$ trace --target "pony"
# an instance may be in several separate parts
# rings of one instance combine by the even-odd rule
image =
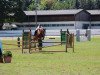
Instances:
[[[33,43],[33,47],[37,47],[38,44],[38,47],[42,47],[42,40],[44,40],[45,36],[46,30],[42,28],[38,28],[40,29],[35,30],[34,34],[32,38]],[[39,50],[41,50],[40,48]],[[35,50],[36,50],[36,49],[35,48]]]

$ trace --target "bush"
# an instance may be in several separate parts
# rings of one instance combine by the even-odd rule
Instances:
[[[4,58],[5,57],[9,56],[12,57],[12,55],[11,51],[4,51],[3,54]]]

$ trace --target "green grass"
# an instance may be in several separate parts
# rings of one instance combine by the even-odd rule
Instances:
[[[84,42],[75,42],[75,53],[72,52],[72,49],[68,49],[68,50],[67,54],[66,52],[54,52],[38,53],[33,53],[31,54],[27,53],[23,54],[21,53],[21,49],[19,49],[11,50],[13,54],[12,61],[13,62],[8,64],[4,63],[0,63],[0,75],[100,75],[100,38],[97,38],[96,37],[92,38],[92,41],[88,42],[90,41]],[[64,50],[65,48],[64,44],[63,46],[58,46],[45,48],[42,50]],[[13,49],[18,47],[12,46],[3,46],[3,48],[9,49],[13,48]],[[3,39],[3,42],[8,43],[13,43],[17,44],[15,43],[17,42],[9,40],[5,41]]]

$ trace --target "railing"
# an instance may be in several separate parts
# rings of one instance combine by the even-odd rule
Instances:
[[[22,36],[22,30],[1,30],[0,33],[0,37],[17,37]],[[60,30],[46,30],[46,36],[60,36]],[[91,34],[94,35],[100,35],[100,29],[91,29]],[[76,34],[76,30],[75,29],[71,30],[69,28],[69,30],[72,34],[73,32],[75,36]],[[82,34],[84,34],[86,30],[81,29],[82,31],[81,30]],[[32,36],[34,34],[34,30],[32,30]]]

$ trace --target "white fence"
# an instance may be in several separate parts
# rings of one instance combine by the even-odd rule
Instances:
[[[13,31],[9,30],[5,31],[7,30],[1,30],[0,33],[0,37],[15,37],[22,36],[22,30],[11,30]],[[46,30],[46,36],[60,36],[60,30]],[[100,29],[91,29],[91,35],[100,35]],[[76,31],[77,30],[73,29],[68,31],[71,33],[74,33],[76,36]],[[81,34],[85,34],[86,30],[80,29],[81,30]],[[34,30],[32,30],[32,34],[34,34]],[[66,29],[67,30],[62,30],[64,31],[68,30]]]

